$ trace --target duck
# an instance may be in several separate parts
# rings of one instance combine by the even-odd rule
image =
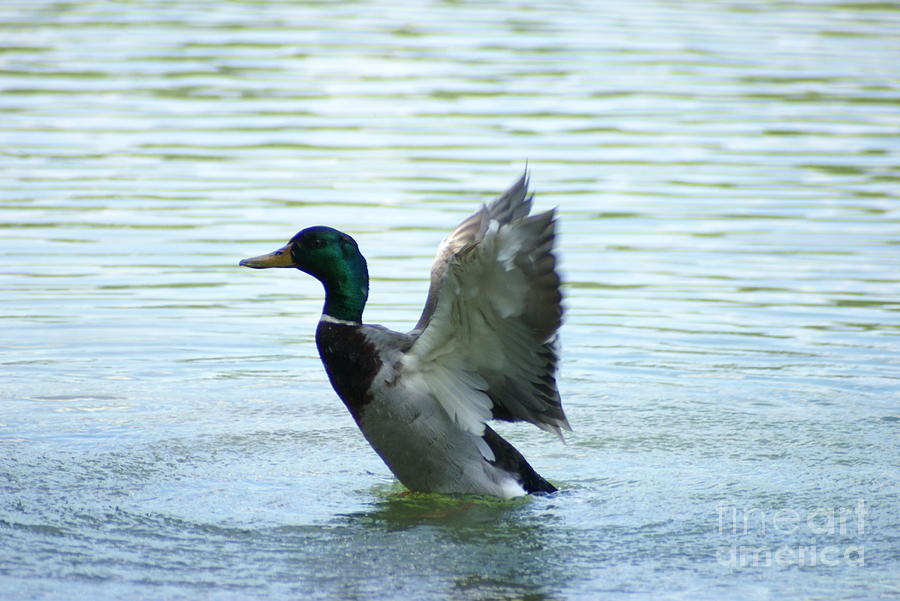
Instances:
[[[507,191],[466,218],[440,244],[431,268],[429,288],[423,312],[411,331],[404,333],[361,321],[369,292],[368,267],[356,241],[350,235],[328,226],[309,226],[292,237],[286,245],[268,254],[241,260],[238,265],[254,269],[295,268],[321,281],[326,298],[315,334],[317,349],[331,384],[367,441],[409,493],[475,494],[509,499],[530,494],[550,494],[558,488],[539,475],[519,451],[487,424],[492,420],[528,422],[563,439],[563,430],[571,431],[557,386],[558,334],[564,313],[555,253],[556,208],[531,216],[533,194],[529,193],[528,169]]]

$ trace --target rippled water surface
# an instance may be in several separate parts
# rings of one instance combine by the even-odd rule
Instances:
[[[842,1],[540,2],[20,1],[0,2],[0,594],[5,599],[872,599],[900,597],[900,269],[900,11],[895,3]],[[560,386],[574,431],[565,445],[530,426],[499,428],[562,493],[511,502],[423,495],[404,497],[328,385],[312,341],[323,295],[318,283],[295,272],[239,270],[237,260],[274,249],[304,225],[330,224],[356,236],[373,277],[367,319],[405,331],[418,319],[434,247],[454,224],[516,180],[528,160],[538,208],[559,207],[567,312]]]

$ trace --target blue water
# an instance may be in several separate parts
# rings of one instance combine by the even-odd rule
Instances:
[[[875,599],[900,597],[900,193],[900,11],[891,3],[832,2],[418,3],[187,2],[38,2],[0,3],[0,596],[4,599],[653,599]],[[355,236],[369,262],[373,286],[365,319],[405,331],[419,318],[434,248],[454,224],[516,180],[528,160],[538,209],[559,207],[559,248],[567,308],[559,384],[574,431],[564,444],[528,425],[498,426],[561,493],[507,502],[474,497],[405,496],[326,383],[312,338],[323,296],[318,283],[298,273],[240,270],[237,260],[274,249],[305,225],[329,224]]]

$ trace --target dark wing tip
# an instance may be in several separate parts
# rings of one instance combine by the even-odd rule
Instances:
[[[501,195],[487,206],[487,213],[490,220],[496,220],[501,225],[526,217],[531,210],[533,195],[528,193],[528,187],[531,180],[527,168],[517,181]]]

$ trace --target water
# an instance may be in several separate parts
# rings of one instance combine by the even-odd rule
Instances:
[[[765,599],[886,598],[900,595],[900,504],[898,500],[900,179],[900,11],[891,3],[824,2],[428,3],[217,2],[5,2],[0,7],[0,347],[0,590],[4,599]],[[432,496],[404,497],[330,389],[315,353],[312,335],[322,301],[319,284],[296,273],[239,270],[237,260],[274,249],[301,227],[324,222],[354,234],[368,258],[374,284],[366,319],[403,330],[415,323],[424,300],[431,255],[447,229],[514,181],[528,160],[539,209],[559,206],[567,312],[560,386],[574,431],[565,445],[529,426],[499,428],[562,493],[511,502]]]

